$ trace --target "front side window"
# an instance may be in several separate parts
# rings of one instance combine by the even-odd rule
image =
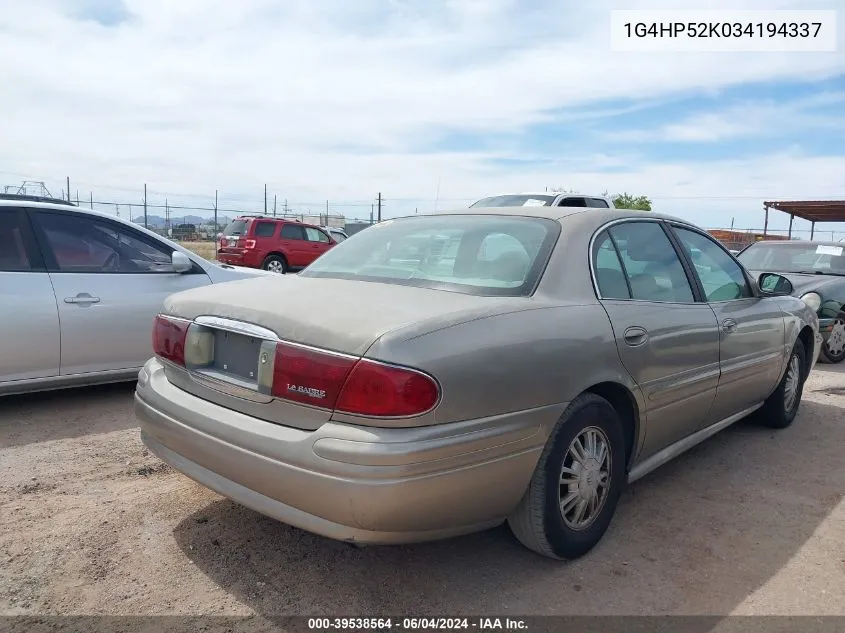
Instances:
[[[322,231],[316,228],[312,227],[304,227],[307,240],[313,242],[327,243],[330,241],[327,235]]]
[[[374,225],[362,232],[341,249],[331,249],[300,274],[307,277],[328,277],[408,285],[484,295],[507,296],[523,296],[531,293],[544,268],[560,230],[560,224],[556,221],[537,218],[462,214],[450,215],[420,216],[387,221]]]
[[[734,300],[753,296],[752,291],[739,265],[713,240],[697,232],[677,227],[673,227],[675,232],[693,263],[703,287],[707,302],[714,302]]]
[[[748,270],[777,272],[845,275],[845,244],[820,244],[804,241],[762,241],[751,245],[736,257]]]
[[[634,300],[685,303],[694,303],[694,295],[690,283],[680,259],[671,242],[660,225],[655,222],[630,221],[614,226],[609,230],[617,245]]]
[[[78,215],[38,212],[34,218],[44,234],[58,270],[62,272],[127,273],[174,273],[171,260],[172,252],[165,244],[155,245],[130,230],[95,218]]]

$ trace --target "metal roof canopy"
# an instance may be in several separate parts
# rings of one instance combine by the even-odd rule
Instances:
[[[815,222],[845,222],[845,200],[832,201],[764,201],[765,214],[764,237],[767,233],[769,209],[774,209],[790,214],[789,235],[791,239],[793,219],[797,217],[811,222],[811,229],[810,240],[813,239]]]

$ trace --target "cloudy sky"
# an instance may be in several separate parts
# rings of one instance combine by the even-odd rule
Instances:
[[[58,195],[68,175],[82,198],[137,202],[147,182],[151,201],[207,205],[219,188],[222,204],[260,210],[264,187],[299,209],[331,199],[333,210],[364,218],[378,192],[386,196],[385,216],[462,206],[491,193],[562,187],[590,193],[627,191],[652,197],[656,209],[712,226],[762,227],[764,199],[845,198],[845,17],[839,16],[837,53],[617,53],[610,47],[610,10],[690,8],[687,1],[453,0],[0,0],[0,184],[17,184],[24,178],[43,180]],[[807,2],[772,0],[707,0],[709,8],[807,9]],[[842,0],[815,0],[811,9],[834,9]],[[787,216],[774,212],[772,225],[785,228]]]

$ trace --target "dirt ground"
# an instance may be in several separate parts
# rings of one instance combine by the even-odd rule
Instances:
[[[178,243],[185,248],[208,260],[212,261],[216,260],[215,242],[211,241],[183,241]]]
[[[420,614],[730,614],[845,614],[845,366],[819,365],[809,380],[799,417],[791,428],[777,433],[741,422],[637,483],[625,494],[605,540],[585,558],[565,564],[541,558],[518,545],[505,526],[477,535],[430,544],[356,549],[293,529],[225,500],[166,467],[143,449],[132,413],[133,384],[6,398],[0,401],[0,614],[213,614],[300,615],[405,613]]]

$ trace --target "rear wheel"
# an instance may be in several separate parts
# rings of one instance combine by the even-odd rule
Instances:
[[[512,531],[524,546],[542,555],[557,559],[573,559],[586,554],[600,541],[609,526],[626,479],[625,441],[620,417],[608,401],[594,394],[588,393],[580,396],[571,403],[557,424],[542,454],[528,488],[518,507],[508,519]]]
[[[821,353],[822,359],[829,363],[839,363],[845,360],[845,313],[841,313],[835,320],[827,339],[822,346]]]
[[[787,368],[776,390],[772,393],[758,412],[757,417],[762,423],[771,428],[782,429],[791,425],[797,414],[803,392],[804,383],[807,377],[806,349],[799,339],[795,344],[787,362]]]
[[[282,274],[286,273],[288,269],[287,263],[283,257],[276,255],[270,255],[263,261],[262,268],[271,272]]]

